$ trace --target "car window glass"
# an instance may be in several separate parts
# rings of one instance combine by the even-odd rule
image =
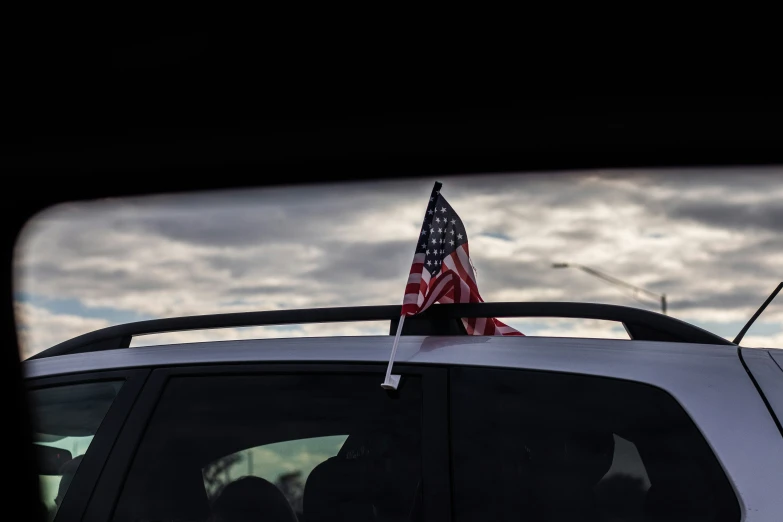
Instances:
[[[64,497],[82,458],[90,445],[101,422],[122,385],[121,380],[112,382],[96,382],[55,386],[31,390],[29,394],[34,431],[33,438],[39,457],[39,471],[42,499],[51,517],[55,515]]]
[[[347,439],[347,434],[287,441],[248,448],[219,458],[202,468],[204,483],[210,502],[214,502],[218,497],[223,487],[241,476],[255,476],[260,477],[272,483],[283,492],[297,515],[302,517],[304,486],[313,468],[337,454]]]
[[[138,449],[114,513],[114,520],[126,522],[142,520],[238,520],[264,514],[264,519],[309,522],[384,518],[392,520],[419,515],[423,490],[421,482],[421,378],[406,375],[396,395],[390,395],[381,388],[378,374],[280,374],[180,376],[169,379]]]
[[[651,386],[622,380],[547,372],[498,369],[456,368],[451,371],[451,397],[454,503],[456,521],[512,520],[609,522],[737,522],[740,514],[737,499],[719,463],[693,422],[670,394]]]

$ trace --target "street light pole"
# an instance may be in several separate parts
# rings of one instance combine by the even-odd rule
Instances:
[[[630,289],[637,293],[642,293],[660,302],[661,311],[665,316],[667,313],[667,302],[665,294],[659,294],[631,284],[604,273],[586,266],[578,264],[560,263],[553,263],[551,268],[568,268],[570,267],[577,268],[589,274],[615,285],[625,287]]]

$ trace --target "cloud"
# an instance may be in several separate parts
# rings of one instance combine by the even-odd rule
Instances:
[[[317,280],[330,280],[340,284],[359,286],[371,281],[394,279],[409,270],[414,251],[415,245],[409,239],[367,243],[354,243],[349,241],[331,242],[323,246],[324,256],[329,255],[329,265],[320,264],[306,275]]]
[[[783,347],[783,330],[775,334],[767,335],[756,335],[748,334],[740,341],[741,346],[757,348],[774,347]]]
[[[713,227],[724,228],[724,227],[747,231],[752,231],[760,229],[779,230],[783,219],[783,209],[777,202],[767,201],[759,204],[727,203],[723,201],[709,200],[684,202],[671,209],[671,215],[688,219]]]
[[[15,253],[15,293],[46,299],[77,300],[84,309],[125,311],[145,318],[256,310],[400,303],[426,199],[434,180],[412,180],[166,195],[63,204],[39,214],[26,226]],[[780,169],[674,169],[665,171],[595,171],[546,174],[444,177],[443,193],[465,222],[482,295],[486,301],[589,301],[659,309],[654,299],[639,301],[627,290],[615,287],[577,269],[551,269],[552,262],[580,263],[667,297],[671,315],[699,325],[720,325],[728,331],[745,322],[782,278],[783,254]],[[30,331],[42,329],[32,350],[67,339],[71,330],[52,328],[46,321],[76,320],[41,311]],[[772,306],[761,319],[775,322],[783,318]],[[246,330],[226,330],[214,335],[250,335]],[[300,332],[316,331],[306,325]]]
[[[76,336],[101,328],[109,326],[109,322],[105,319],[91,318],[67,314],[55,314],[43,308],[26,303],[15,303],[15,312],[20,348],[20,357],[24,359],[44,349]]]

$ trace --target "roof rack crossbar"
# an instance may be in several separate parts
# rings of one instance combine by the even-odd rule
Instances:
[[[621,322],[634,340],[732,345],[735,344],[717,335],[675,318],[647,310],[608,304],[564,302],[542,302],[506,303],[489,303],[436,304],[420,314],[406,318],[402,335],[443,335],[464,333],[459,319],[465,317],[546,317],[592,319]],[[372,321],[389,320],[391,334],[395,334],[401,311],[401,305],[322,308],[235,313],[189,316],[141,321],[112,326],[84,334],[58,344],[29,358],[36,359],[60,355],[124,348],[129,348],[133,336],[194,330],[295,324]]]

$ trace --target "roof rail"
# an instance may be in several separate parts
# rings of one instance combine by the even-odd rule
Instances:
[[[633,340],[729,345],[733,343],[717,335],[677,319],[651,311],[629,307],[605,304],[566,302],[540,302],[506,303],[489,303],[435,304],[421,314],[405,318],[402,335],[455,335],[466,334],[459,318],[468,317],[548,317],[594,319],[621,322]],[[220,314],[178,317],[141,321],[112,326],[84,334],[58,344],[32,356],[28,360],[70,354],[109,350],[129,347],[132,337],[147,334],[206,329],[294,324],[390,320],[390,335],[395,334],[401,311],[401,305],[320,308]]]

